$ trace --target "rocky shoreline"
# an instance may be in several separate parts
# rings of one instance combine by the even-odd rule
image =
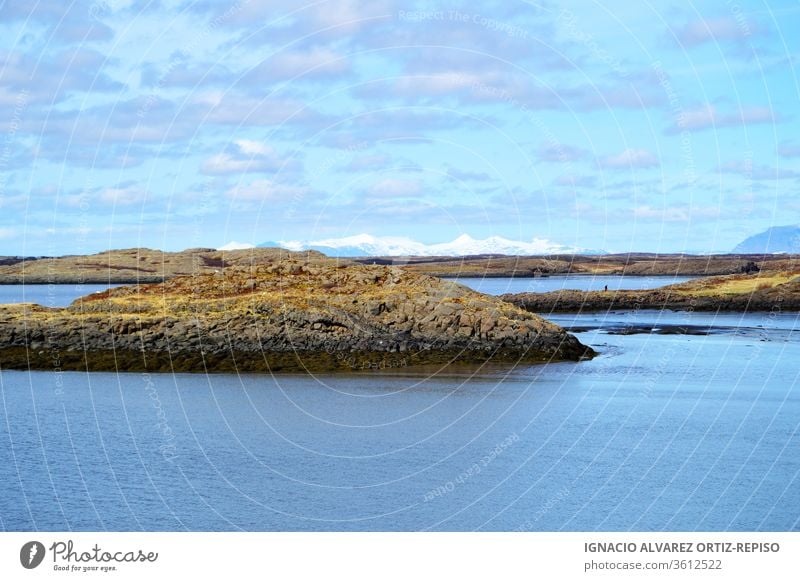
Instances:
[[[618,310],[660,310],[722,312],[755,312],[800,311],[800,277],[786,273],[787,282],[772,285],[757,276],[752,276],[752,290],[748,290],[748,277],[744,275],[704,279],[648,290],[588,291],[564,290],[545,293],[522,293],[501,295],[501,299],[528,311],[542,314],[554,312],[569,313],[596,312]]]
[[[197,275],[177,276],[163,283],[116,288],[80,299],[65,309],[50,309],[32,304],[0,306],[0,368],[9,369],[89,370],[95,371],[273,372],[341,371],[449,363],[578,361],[595,353],[561,328],[497,298],[479,294],[458,284],[404,271],[396,267],[349,265],[281,256],[266,264]]]

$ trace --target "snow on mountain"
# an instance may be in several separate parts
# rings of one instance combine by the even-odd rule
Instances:
[[[318,250],[330,256],[390,256],[413,255],[425,255],[425,245],[408,238],[398,237],[376,237],[366,234],[361,234],[349,237],[325,239],[314,241],[283,241],[265,244],[275,244],[289,250]]]
[[[223,251],[230,251],[235,250],[250,249],[255,248],[255,245],[247,243],[243,243],[232,241],[219,248],[216,250]]]
[[[464,234],[450,242],[429,245],[404,237],[378,237],[366,234],[360,234],[354,236],[307,241],[284,241],[263,243],[259,246],[280,246],[289,250],[318,250],[330,256],[457,256],[491,254],[516,255],[540,255],[581,253],[586,254],[598,254],[599,252],[557,244],[545,239],[535,238],[528,242],[511,240],[498,236],[494,236],[484,239],[476,239]]]
[[[537,255],[579,253],[584,249],[560,245],[545,239],[534,238],[531,242],[516,241],[497,236],[493,236],[482,240],[475,239],[465,234],[449,243],[436,244],[428,246],[429,255],[442,255],[449,256],[491,254],[520,255]]]

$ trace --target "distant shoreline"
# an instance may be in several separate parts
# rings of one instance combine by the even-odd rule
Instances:
[[[253,268],[283,257],[304,260],[328,259],[342,265],[354,264],[396,266],[410,272],[444,278],[535,278],[559,275],[658,276],[709,276],[747,274],[768,270],[790,270],[800,266],[800,255],[702,255],[633,253],[601,255],[502,256],[494,255],[423,257],[372,257],[328,258],[316,251],[291,252],[280,248],[261,248],[226,251],[197,247],[176,253],[143,248],[130,248],[83,256],[44,257],[26,258],[15,256],[0,257],[0,284],[149,284],[163,282],[177,276],[217,273],[229,268]]]
[[[647,275],[628,273],[596,274],[592,273],[559,273],[544,275],[536,275],[521,273],[511,275],[492,273],[482,274],[468,274],[461,276],[446,275],[438,276],[434,274],[429,275],[448,280],[457,281],[463,279],[508,278],[527,279],[552,278],[578,278],[611,277],[661,278],[668,279],[674,278],[675,274],[653,274]],[[166,282],[164,277],[148,279],[117,279],[113,280],[96,278],[72,279],[53,281],[41,280],[37,278],[25,280],[18,280],[0,279],[0,286],[23,285],[35,285],[39,286],[50,285],[62,286],[73,285],[103,285],[108,284],[119,285],[156,284]],[[703,275],[680,275],[699,277]]]

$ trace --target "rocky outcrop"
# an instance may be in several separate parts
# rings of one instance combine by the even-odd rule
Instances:
[[[82,298],[63,310],[29,305],[0,307],[0,365],[4,368],[19,367],[104,370],[251,371],[349,370],[450,362],[579,360],[594,353],[559,327],[503,301],[471,291],[462,285],[404,271],[396,267],[345,265],[280,258],[269,264],[193,276],[179,276],[160,284],[122,287]]]

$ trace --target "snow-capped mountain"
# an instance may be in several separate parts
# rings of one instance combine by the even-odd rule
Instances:
[[[557,244],[545,239],[535,238],[528,242],[511,240],[498,236],[494,236],[480,240],[465,234],[450,242],[435,244],[425,244],[406,237],[378,237],[366,234],[354,236],[307,241],[288,241],[266,242],[258,246],[279,246],[293,251],[308,250],[317,250],[331,256],[457,256],[491,254],[514,255],[540,255],[581,253],[582,254],[600,254],[600,252]]]

